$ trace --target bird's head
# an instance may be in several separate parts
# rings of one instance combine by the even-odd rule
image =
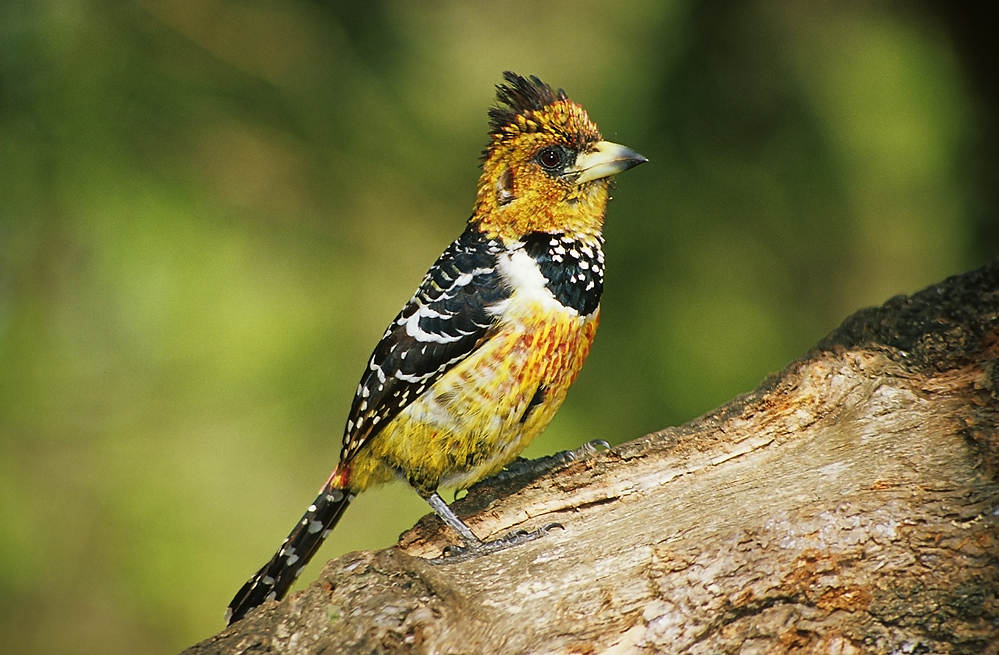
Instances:
[[[561,232],[595,236],[601,231],[611,176],[648,161],[642,156],[623,146],[602,140],[600,132],[582,107],[568,98],[562,89],[554,90],[536,77],[525,78],[507,71],[504,75],[507,84],[497,85],[497,98],[502,105],[489,110],[491,140],[484,153],[483,173],[480,179],[475,210],[472,218],[483,231],[507,240],[515,240],[530,232]]]

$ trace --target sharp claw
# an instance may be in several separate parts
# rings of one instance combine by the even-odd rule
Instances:
[[[448,545],[443,549],[442,553],[441,558],[447,558],[454,557],[462,555],[466,548],[458,546],[452,545]]]
[[[545,536],[554,528],[565,529],[560,523],[550,523],[532,532],[524,530],[515,530],[504,536],[492,541],[482,542],[477,545],[458,546],[452,545],[446,546],[439,557],[427,561],[439,565],[462,562],[478,556],[491,554]]]

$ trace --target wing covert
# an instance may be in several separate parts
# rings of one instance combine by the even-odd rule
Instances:
[[[460,237],[451,244],[428,272],[414,296],[391,323],[372,354],[357,390],[345,429],[341,461],[349,461],[361,446],[452,367],[472,353],[481,344],[496,320],[489,309],[509,297],[510,292],[497,271],[497,255],[504,250],[499,241],[488,238],[470,224]]]

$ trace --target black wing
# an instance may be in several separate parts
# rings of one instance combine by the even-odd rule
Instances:
[[[349,461],[361,446],[452,367],[472,353],[483,341],[496,319],[488,310],[511,295],[497,271],[497,257],[504,249],[499,241],[487,238],[471,223],[461,236],[448,247],[427,274],[415,295],[391,323],[371,356],[356,393],[345,429],[341,461]]]

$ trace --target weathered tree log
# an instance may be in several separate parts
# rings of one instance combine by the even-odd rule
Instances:
[[[564,526],[535,541],[468,561],[438,565],[421,558],[437,556],[452,537],[432,515],[425,518],[391,550],[351,553],[330,562],[317,582],[282,603],[270,603],[187,653],[772,653],[999,653],[999,487],[996,468],[999,443],[999,259],[980,269],[855,314],[803,357],[753,391],[690,423],[643,437],[534,479],[510,478],[478,485],[455,508],[480,536],[493,536],[559,521]]]

